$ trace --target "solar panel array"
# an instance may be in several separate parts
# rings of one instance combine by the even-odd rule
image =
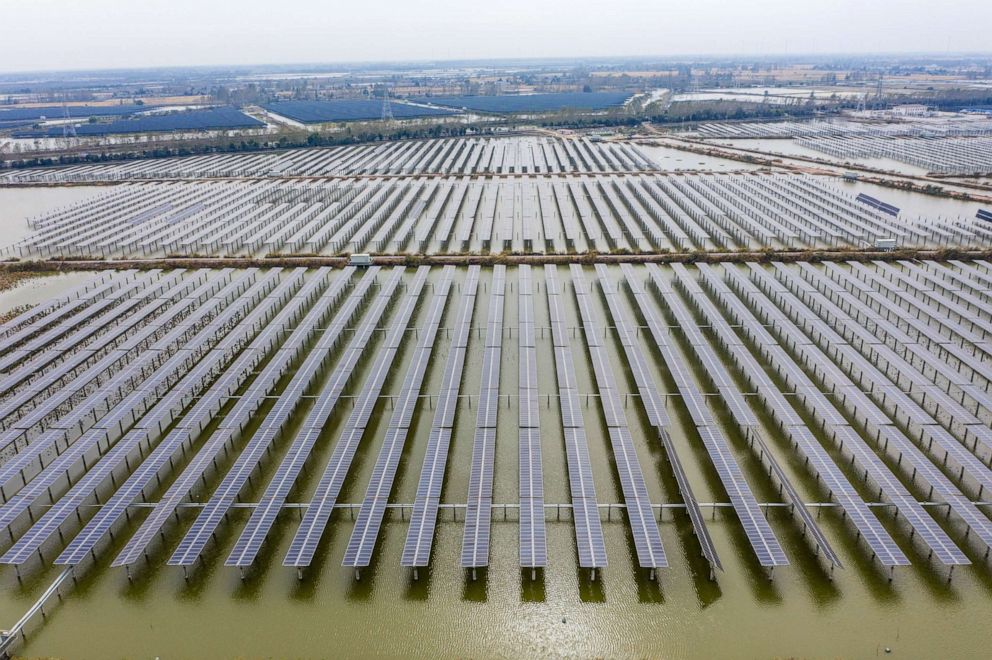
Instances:
[[[880,489],[912,526],[920,539],[942,563],[948,565],[969,564],[969,560],[912,496],[910,492],[895,476],[879,457],[854,430],[840,410],[816,386],[814,382],[800,369],[792,368],[788,379],[803,400],[832,432],[832,437],[841,449],[849,451],[854,461],[860,464],[866,477],[870,476]],[[758,309],[767,322],[774,321],[773,327],[789,339],[792,346],[807,364],[830,369],[832,378],[844,383],[847,379],[839,370],[789,318],[771,303],[752,282],[732,269],[727,269],[728,281]],[[947,485],[934,466],[890,425],[881,428],[894,431],[892,444],[897,447],[906,463],[912,463],[920,476],[927,475],[935,482]],[[768,349],[771,362],[796,364],[785,349],[776,344]]]
[[[681,358],[668,337],[655,311],[644,303],[646,299],[640,298],[640,306],[660,355],[675,383],[682,402],[691,417],[697,433],[740,520],[752,548],[762,566],[771,567],[789,564],[784,551],[764,516],[724,434],[709,409],[704,396],[694,382],[685,361]],[[676,294],[654,269],[651,280],[680,326],[684,329],[690,342],[698,338],[698,333],[687,320]]]
[[[668,562],[662,543],[631,433],[627,425],[619,392],[613,377],[608,354],[602,343],[600,328],[591,308],[590,293],[580,264],[572,264],[571,275],[594,375],[624,498],[628,520],[634,540],[639,565],[643,568],[667,567]],[[606,271],[597,268],[600,274],[600,284],[613,314],[617,315],[616,290],[612,283],[603,280]],[[621,343],[633,341],[625,326],[616,326]]]
[[[501,138],[479,137],[387,142],[326,148],[288,150],[276,153],[210,154],[199,156],[98,164],[87,164],[56,168],[25,169],[0,175],[0,183],[49,182],[90,182],[231,177],[342,176],[423,174],[553,174],[575,172],[639,171],[656,169],[656,165],[636,145],[610,142],[593,142],[587,138],[564,139],[553,137],[522,136]]]
[[[15,413],[6,424],[12,427],[0,434],[3,448],[30,439],[29,447],[18,454],[17,459],[4,464],[0,469],[0,484],[5,483],[12,471],[24,469],[22,463],[40,455],[49,447],[68,440],[74,432],[84,430],[99,419],[103,411],[115,406],[114,414],[124,418],[154,398],[153,393],[139,388],[141,382],[156,371],[160,364],[211,320],[211,315],[245,291],[254,280],[254,272],[248,272],[218,291],[211,283],[205,284],[185,304],[171,310],[165,319],[167,323],[181,317],[182,313],[202,300],[202,294],[208,290],[214,294],[207,304],[202,305],[175,325],[149,346],[150,350],[135,356],[129,350],[125,354],[125,365],[117,371],[108,373],[108,369],[120,361],[122,356],[112,354],[87,369],[25,413]],[[158,385],[171,382],[189,362],[195,361],[196,353],[182,351],[177,354],[187,362],[171,371],[161,371],[158,378],[149,382]],[[277,276],[273,272],[264,281],[249,289],[250,298],[257,296],[259,288],[273,285]],[[155,333],[155,328],[145,328],[140,339],[150,338]],[[201,333],[197,350],[209,339]],[[31,439],[33,428],[41,434]],[[125,398],[125,388],[132,390]]]
[[[242,393],[233,407],[220,423],[218,429],[202,446],[183,472],[177,477],[159,503],[115,560],[114,565],[132,563],[145,553],[145,549],[176,509],[187,497],[208,470],[216,464],[217,456],[239,436],[248,420],[258,409],[271,388],[292,365],[300,350],[305,335],[302,331],[282,344],[246,392]],[[156,447],[156,455],[143,471],[132,486],[142,488],[163,469],[165,463],[172,464],[172,457],[177,450],[185,451],[185,443],[191,439],[189,430],[184,428],[182,433],[170,435],[169,441]],[[313,288],[319,285],[319,281],[309,283],[294,307],[297,312],[302,311],[308,302]],[[71,554],[80,558],[79,549],[73,548]],[[125,511],[130,501],[119,503]],[[127,491],[134,497],[135,491]]]
[[[502,266],[479,289],[480,267],[469,267],[459,287],[457,267],[380,270],[284,269],[133,271],[103,274],[0,325],[3,399],[0,525],[12,539],[0,562],[17,566],[48,561],[71,567],[90,562],[121,532],[113,566],[130,566],[163,552],[183,568],[205,559],[204,551],[234,507],[251,512],[225,564],[243,569],[255,563],[280,511],[301,511],[285,563],[298,568],[312,564],[333,512],[344,504],[358,513],[342,563],[357,568],[370,565],[387,510],[411,504],[389,501],[404,477],[398,469],[411,443],[418,402],[434,407],[401,565],[428,566],[440,508],[466,509],[460,567],[487,566],[493,506],[516,506],[493,501],[499,394],[504,331],[518,332],[518,386],[505,405],[517,402],[520,567],[549,566],[545,518],[544,465],[556,445],[541,442],[540,395],[558,399],[564,439],[571,504],[579,567],[596,569],[607,563],[600,507],[595,487],[587,431],[599,423],[612,451],[638,565],[652,568],[667,565],[646,475],[637,460],[641,434],[624,413],[626,397],[641,401],[648,440],[661,439],[704,555],[718,569],[717,544],[709,537],[686,470],[670,436],[684,424],[669,415],[666,399],[683,402],[704,453],[684,458],[711,463],[763,566],[777,566],[786,561],[730,445],[737,432],[779,487],[779,496],[818,553],[838,567],[841,559],[791,476],[796,467],[809,470],[819,491],[878,565],[889,568],[910,564],[907,541],[946,567],[970,563],[965,547],[992,546],[992,523],[977,500],[991,484],[992,332],[992,264],[982,261],[902,261],[887,262],[597,267],[594,283],[579,265],[562,281],[555,265],[544,267],[543,291],[531,268],[517,269],[514,288]],[[482,379],[474,426],[467,502],[459,492],[443,504],[442,491],[466,359],[481,359]],[[392,402],[374,464],[358,505],[343,487],[374,416]],[[557,389],[544,394],[538,374],[543,331],[535,317],[541,295],[547,298]],[[469,344],[478,294],[490,298],[478,346]],[[301,478],[303,467],[322,443],[330,458],[311,480]],[[574,309],[589,351],[573,355],[569,307]],[[576,374],[579,359],[589,364],[597,392],[582,392]],[[676,392],[662,392],[651,373],[659,366],[672,375]],[[600,401],[602,422],[581,414],[582,397]],[[626,394],[614,363],[618,356],[638,391]],[[316,485],[307,502],[290,501],[293,487]],[[648,334],[641,337],[623,295],[627,293]],[[516,295],[516,325],[503,318],[504,306]],[[903,523],[883,526],[878,516],[887,508]],[[339,421],[332,415],[350,398],[355,407]],[[439,340],[449,348],[444,361],[433,360]],[[189,527],[168,524],[193,509]],[[257,501],[241,501],[249,487],[262,493]],[[785,440],[800,460],[784,461]],[[123,525],[138,506],[148,515]],[[563,294],[569,280],[575,298]]]
[[[558,398],[563,428],[575,533],[580,567],[592,569],[606,567],[607,557],[586,434],[573,358],[568,336],[568,324],[564,309],[562,286],[557,275],[557,266],[545,265],[545,276],[558,387]]]
[[[274,404],[266,413],[260,424],[202,510],[169,560],[169,565],[192,565],[196,560],[247,483],[296,409],[303,401],[302,396],[311,386],[328,357],[328,350],[312,350],[298,363],[289,382]],[[347,282],[345,278],[338,279],[332,287],[321,295],[320,286],[326,279],[329,269],[321,269],[317,274],[297,296],[307,302],[316,301],[286,340],[285,345],[298,352],[302,350],[326,319],[332,307],[338,303]]]
[[[420,334],[421,339],[407,368],[401,391],[387,427],[386,434],[374,467],[373,472],[345,553],[343,565],[359,568],[369,565],[399,463],[420,395],[421,388],[433,351],[435,341],[447,301],[455,266],[444,266],[440,281],[434,285],[430,306]]]
[[[428,445],[419,479],[417,491],[401,561],[402,566],[419,567],[428,565],[437,519],[452,430],[454,424],[478,287],[480,267],[470,265],[461,288],[462,302],[454,324],[452,336],[428,441]]]
[[[792,511],[798,515],[803,525],[803,530],[812,536],[816,547],[824,553],[833,566],[841,565],[839,557],[783,468],[765,441],[757,418],[748,405],[743,394],[734,382],[730,371],[726,368],[685,305],[676,296],[667,300],[672,305],[682,331],[689,339],[690,351],[703,367],[709,379],[716,387],[733,420],[748,442],[759,461],[768,462],[770,472],[774,474],[792,507]],[[702,290],[691,277],[686,266],[674,263],[672,267],[676,282],[686,290],[686,298],[699,308],[705,298]],[[657,268],[651,268],[651,274],[656,282],[662,278]]]
[[[754,356],[695,283],[682,276],[684,283],[701,312],[714,330],[723,347],[730,351],[738,367],[756,390],[763,403],[785,432],[827,490],[829,498],[838,502],[871,551],[883,566],[905,566],[910,562],[864,501],[856,489],[840,470]],[[725,304],[732,294],[722,280],[710,266],[704,264],[699,267],[703,280],[718,300]],[[749,314],[742,311],[737,320],[749,321]],[[767,343],[758,345],[770,346],[775,342],[769,334]]]
[[[461,566],[465,568],[488,567],[497,420],[499,408],[499,392],[506,276],[506,266],[498,265],[493,268],[489,303],[476,422],[461,553]]]
[[[928,172],[949,175],[968,175],[992,173],[992,159],[989,155],[992,144],[992,137],[885,137],[845,136],[844,137],[808,138],[797,140],[797,144],[844,160],[886,158],[922,168]]]
[[[217,365],[197,347],[214,345],[221,351],[217,355],[222,361],[239,342],[225,342],[231,320],[240,320],[249,334],[258,330],[271,309],[267,304],[256,314],[248,314],[260,300],[270,300],[274,307],[289,299],[302,278],[302,271],[277,287],[279,271],[273,271],[250,287],[242,287],[253,278],[249,272],[220,291],[212,305],[208,303],[189,316],[174,329],[173,333],[182,330],[183,325],[227,303],[225,309],[178,350],[132,392],[131,401],[140,396],[143,388],[155,385],[157,381],[175,378],[188,370],[189,375],[179,380],[180,386],[164,397],[155,397],[158,401],[133,429],[121,439],[81,481],[76,483],[58,505],[49,509],[42,520],[17,541],[0,561],[16,564],[25,563],[68,517],[76,513],[78,506],[92,495],[94,489],[90,482],[99,485],[126,456],[125,448],[136,446],[143,441],[148,445],[153,434],[161,434],[161,416],[174,414],[190,397],[188,386],[203,386],[204,368],[215,369]],[[109,445],[113,433],[121,423],[111,421],[129,411],[128,400],[124,399],[75,441],[76,456],[67,452],[62,456],[80,459],[89,448],[103,441]],[[97,391],[93,398],[100,399],[101,393],[113,386],[115,380],[121,383],[132,369],[125,369],[112,378],[107,387]],[[58,472],[51,470],[41,472],[41,482],[66,473],[62,466]],[[190,357],[202,356],[195,368],[191,370]],[[154,350],[142,354],[137,363],[154,356]],[[32,443],[28,449],[33,450],[43,443]],[[34,451],[27,451],[17,457],[26,456]],[[86,409],[83,405],[74,410]]]
[[[951,434],[961,423],[966,430],[972,425],[981,426],[978,418],[927,380],[925,376],[900,356],[883,351],[891,368],[901,376],[915,381],[915,385],[906,396],[892,380],[839,335],[834,342],[822,341],[821,346],[825,347],[849,375],[868,385],[868,395],[858,389],[838,383],[838,388],[845,393],[845,398],[876,424],[885,428],[886,437],[896,436],[897,443],[902,444],[907,439],[897,431],[888,429],[896,417],[901,417],[919,431],[919,447],[931,460],[959,466],[961,476],[967,475],[983,489],[992,486],[992,472],[985,463]],[[989,521],[942,475],[933,474],[934,490],[954,505],[954,510],[969,523],[972,533],[988,546],[992,540]],[[818,313],[836,327],[847,327],[848,315],[808,284],[779,269],[783,281],[818,305]],[[803,313],[810,308],[792,295],[781,293],[783,308],[792,315]],[[890,418],[881,407],[894,400],[897,413]],[[926,403],[929,395],[928,405],[937,416],[932,416],[918,401]],[[880,341],[869,336],[867,340],[878,346]],[[919,268],[913,264],[906,264],[910,272]],[[921,470],[926,476],[930,471]]]
[[[399,284],[400,271],[394,270],[375,297],[336,364],[332,374],[316,397],[304,421],[283,457],[225,563],[230,566],[247,567],[253,563],[262,545],[320,437],[328,420],[338,403],[353,373]],[[361,306],[369,297],[379,273],[379,267],[372,267],[367,271],[337,312],[315,347],[319,351],[329,351],[336,347],[361,311]]]
[[[281,178],[147,182],[103,188],[103,192],[74,205],[29,220],[33,233],[6,250],[21,257],[143,257],[177,255],[256,256],[308,253],[331,255],[359,252],[400,254],[520,251],[553,254],[574,252],[628,250],[635,253],[670,250],[813,249],[862,248],[881,239],[894,239],[899,247],[987,247],[992,244],[992,226],[978,218],[915,217],[911,210],[899,211],[862,194],[856,197],[820,177],[792,174],[665,174],[650,172],[595,173],[486,177],[415,172],[389,177]]]
[[[365,433],[387,376],[396,362],[396,355],[425,283],[430,267],[424,266],[418,268],[412,282],[403,293],[399,307],[392,319],[383,344],[356,400],[352,412],[340,433],[331,455],[283,562],[285,566],[304,567],[310,565],[340,493],[358,447]],[[396,267],[393,282],[397,281],[402,273],[402,267]]]
[[[864,122],[841,119],[740,123],[709,123],[700,125],[696,132],[701,138],[809,138],[832,137],[928,137],[983,136],[992,134],[988,119],[957,117],[950,121],[943,117],[933,118],[899,119],[882,124],[875,120]]]
[[[622,346],[637,387],[640,401],[645,413],[658,435],[667,457],[703,555],[713,568],[723,569],[714,543],[706,526],[700,506],[670,434],[670,419],[667,413],[666,404],[649,372],[647,359],[639,344],[631,339],[631,326],[621,313],[614,317],[614,324],[626,339]],[[639,307],[651,304],[644,298],[647,294],[632,266],[624,263],[621,267],[627,285]],[[654,316],[648,316],[649,323],[658,321]]]
[[[145,500],[146,490],[153,479],[160,479],[160,471],[173,466],[173,456],[192,442],[194,437],[221,408],[224,398],[233,394],[248,377],[258,363],[273,346],[273,341],[304,306],[291,299],[281,310],[277,307],[284,302],[279,292],[275,296],[269,297],[259,312],[257,320],[260,326],[251,342],[186,413],[175,426],[117,490],[69,545],[56,562],[73,565],[80,563],[119,520],[127,514],[128,508],[139,496]],[[137,548],[136,556],[140,556],[141,550],[136,542],[132,547]]]
[[[518,267],[518,292],[519,394],[518,402],[519,408],[519,488],[520,510],[519,557],[521,566],[533,568],[547,566],[547,548],[544,507],[544,492],[538,388],[537,348],[535,331],[534,288],[530,265]]]

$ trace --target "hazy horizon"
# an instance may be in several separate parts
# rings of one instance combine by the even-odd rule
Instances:
[[[538,3],[510,0],[494,5],[474,5],[444,0],[425,6],[388,0],[362,5],[301,0],[277,6],[257,0],[244,0],[233,7],[192,0],[150,0],[138,4],[104,0],[70,3],[60,0],[15,0],[4,4],[7,31],[0,45],[0,73],[29,73],[84,70],[183,67],[347,65],[361,63],[433,62],[482,60],[823,55],[982,54],[991,49],[979,26],[992,24],[992,2],[957,0],[934,11],[927,0],[885,0],[872,4],[845,0],[798,3],[770,0],[728,6],[716,0],[704,0],[677,6],[641,0],[620,1],[611,5],[554,0]]]

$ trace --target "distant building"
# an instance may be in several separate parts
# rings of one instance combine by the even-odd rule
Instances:
[[[890,111],[892,115],[919,117],[928,116],[929,111],[926,105],[922,104],[906,104],[894,106]]]

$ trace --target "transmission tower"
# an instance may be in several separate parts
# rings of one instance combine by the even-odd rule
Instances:
[[[77,138],[75,126],[72,122],[65,97],[63,97],[62,107],[63,111],[63,140],[66,148],[70,146],[70,138]]]
[[[384,92],[383,96],[381,120],[384,122],[391,121],[395,118],[394,117],[392,112],[388,86],[384,86]]]
[[[863,96],[858,96],[859,99],[857,108],[857,112],[864,113],[866,110],[868,95],[867,91]]]

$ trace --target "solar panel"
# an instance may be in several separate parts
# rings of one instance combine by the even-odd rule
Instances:
[[[311,351],[295,370],[292,378],[273,406],[269,410],[209,500],[201,511],[169,561],[170,565],[192,565],[197,559],[230,507],[234,503],[274,441],[300,403],[304,401],[303,396],[327,361],[328,351]],[[323,323],[333,306],[337,304],[346,282],[339,278],[326,295],[321,296],[286,340],[286,345],[293,346],[314,334],[317,327]],[[306,299],[309,295],[305,290],[302,295]]]
[[[607,559],[588,448],[578,395],[576,378],[569,344],[563,307],[560,301],[562,288],[557,277],[557,268],[552,265],[545,265],[545,273],[552,330],[556,371],[558,376],[559,402],[562,419],[574,525],[580,567],[592,569],[607,566]]]
[[[924,543],[930,547],[941,562],[950,565],[967,563],[967,559],[943,531],[925,512],[902,484],[856,432],[845,422],[839,412],[808,378],[802,377],[797,388],[805,404],[830,426],[836,443],[851,454],[865,472],[866,477],[871,477],[905,517]],[[894,425],[883,425],[876,427],[887,448],[901,452],[903,461],[913,466],[916,475],[924,479],[946,498],[954,501],[952,508],[960,504],[960,492],[947,479]],[[819,363],[828,363],[829,359],[813,345],[799,345],[795,348],[807,359]],[[754,286],[745,280],[737,279],[737,285],[756,298],[761,295]],[[774,362],[790,359],[785,351],[767,353]],[[784,334],[795,328],[789,320],[783,319],[777,327]],[[961,516],[967,519],[974,513],[966,506],[961,506]],[[852,384],[840,373],[838,385],[842,387]]]
[[[903,566],[911,564],[909,560],[891,537],[842,472],[828,455],[812,432],[804,425],[786,426],[789,437],[809,460],[824,486],[833,498],[842,507],[854,526],[858,530],[868,546],[883,566]]]
[[[530,265],[521,265],[518,270],[519,295],[518,300],[518,319],[522,326],[518,337],[519,347],[519,417],[518,448],[520,516],[519,525],[519,558],[521,567],[544,567],[547,563],[547,549],[544,510],[543,476],[538,399],[537,360],[533,329],[534,315],[533,290]]]
[[[227,272],[197,288],[186,298],[159,317],[159,323],[150,325],[61,387],[13,424],[13,429],[3,433],[3,447],[14,441],[84,392],[90,392],[82,401],[74,402],[69,411],[49,426],[67,431],[107,404],[109,400],[120,395],[121,391],[133,389],[140,380],[155,370],[157,358],[170,356],[184,340],[188,340],[198,324],[239,295],[254,281],[255,271],[250,270],[234,281],[229,281]],[[274,284],[278,275],[276,271],[260,282],[256,282],[240,304],[245,305],[252,296]],[[23,397],[14,394],[14,403],[0,406],[0,414],[5,416],[35,395],[30,393]],[[105,371],[115,367],[117,371],[107,380],[99,380]],[[160,338],[157,333],[165,327],[171,328]],[[135,353],[134,349],[144,347],[154,350]],[[225,285],[218,291],[218,283]]]
[[[395,362],[396,339],[404,334],[421,293],[430,267],[423,266],[418,269],[414,278],[404,293],[402,301],[391,322],[385,341],[378,354],[343,431],[335,444],[331,455],[283,562],[285,566],[304,567],[310,565],[347,475],[371,414],[369,403],[374,403],[378,398],[387,376]]]
[[[588,346],[589,353],[593,357],[593,369],[599,392],[599,398],[606,420],[613,453],[619,476],[639,564],[643,568],[667,567],[667,559],[661,541],[639,462],[616,389],[612,379],[605,348],[597,344]],[[588,290],[581,266],[573,265],[571,271],[586,337],[591,332],[595,333],[598,325],[588,300],[589,295],[578,292]],[[620,314],[613,297],[617,295],[615,289],[609,284],[603,288],[613,314]],[[597,267],[601,284],[606,273],[600,263]],[[626,327],[626,319],[617,320],[615,315],[613,325]]]
[[[409,429],[409,425],[426,372],[426,365],[432,354],[436,336],[447,299],[454,266],[444,266],[441,282],[435,286],[431,304],[414,358],[408,366],[399,405],[395,407],[381,448],[344,556],[343,565],[359,568],[369,565],[382,520]]]
[[[646,360],[637,343],[632,343],[624,348],[639,388],[640,398],[650,421],[654,416],[658,422],[653,422],[670,462],[680,491],[704,555],[713,567],[722,568],[715,546],[706,528],[702,514],[674,445],[667,431],[669,420],[663,402],[651,377],[647,373]],[[663,330],[660,322],[646,298],[646,290],[640,284],[633,267],[628,264],[621,264],[625,279],[655,338],[661,338]],[[607,296],[608,304],[615,325],[628,327],[628,322],[620,307]]]
[[[266,318],[278,325],[278,318],[271,317],[284,301],[280,291],[288,293],[293,291],[300,280],[295,276],[287,280],[268,296],[230,333],[218,342],[213,350],[196,364],[173,389],[153,407],[145,417],[156,417],[158,409],[164,407],[172,409],[176,401],[188,402],[193,391],[202,389],[217,365],[226,364],[242,342],[255,335],[255,340],[241,353],[245,360],[253,353],[261,337],[259,331]],[[123,514],[127,507],[173,452],[190,437],[185,430],[177,428],[164,438],[58,558],[55,563],[73,565],[83,560],[93,547]],[[132,448],[149,438],[150,434],[161,432],[159,426],[151,430],[142,417],[141,424],[126,435],[74,486],[58,506],[48,512],[50,523],[56,527],[74,512],[73,493],[80,493],[82,500],[86,500],[103,479],[125,460]],[[216,399],[210,395],[216,383],[197,402],[190,412],[216,407]],[[241,361],[240,357],[232,368],[240,375],[236,368]]]
[[[776,537],[761,512],[756,499],[749,487],[726,439],[709,412],[703,396],[689,379],[677,380],[682,400],[694,421],[698,433],[737,514],[760,563],[764,566],[787,565],[788,561]],[[648,264],[652,284],[659,288],[666,287],[656,266]],[[671,351],[661,351],[670,370],[680,362]],[[636,296],[645,316],[654,316],[654,310],[642,297]],[[691,322],[683,308],[682,325]],[[681,301],[669,300],[670,305],[681,306]]]
[[[488,565],[491,518],[492,489],[498,409],[500,362],[502,339],[502,318],[505,294],[505,266],[498,265],[494,267],[490,299],[487,339],[483,359],[483,371],[477,415],[477,427],[474,439],[462,548],[461,563],[463,568],[483,567]],[[498,320],[498,329],[493,323]]]
[[[295,351],[280,347],[245,392],[241,394],[220,425],[173,483],[160,502],[114,561],[115,566],[130,564],[139,559],[148,544],[213,461],[216,456],[242,427],[283,373]],[[132,485],[132,493],[141,490],[171,458],[172,454],[192,438],[188,428],[183,428],[183,432],[170,437],[169,443],[161,453],[158,448],[141,467],[141,476]],[[268,326],[252,345],[254,350],[244,355],[246,359],[243,365],[229,371],[242,378],[272,346],[272,338],[276,333],[269,334]],[[310,302],[305,297],[294,298],[288,307],[275,318],[276,330],[282,325],[294,322]],[[227,395],[233,383],[222,389],[212,387],[209,398],[203,399],[207,410],[216,410],[220,398]],[[150,469],[144,471],[146,463]],[[370,272],[367,277],[374,277]]]
[[[69,333],[60,341],[26,360],[0,379],[0,393],[6,393],[25,381],[34,377],[26,389],[32,399],[36,392],[42,392],[86,363],[103,354],[104,350],[114,347],[128,333],[146,324],[162,309],[175,304],[205,280],[203,273],[198,273],[191,277],[184,277],[184,271],[179,270],[160,280],[115,307],[110,314],[97,318]],[[25,345],[16,350],[9,350],[10,354],[27,352]],[[11,408],[7,403],[4,409],[11,410],[21,405],[26,398]]]
[[[463,288],[463,294],[452,338],[452,346],[462,346],[449,351],[423,465],[421,470],[415,502],[401,560],[401,565],[411,567],[426,566],[429,561],[447,458],[465,358],[465,348],[474,311],[478,284],[479,266],[470,266]]]

